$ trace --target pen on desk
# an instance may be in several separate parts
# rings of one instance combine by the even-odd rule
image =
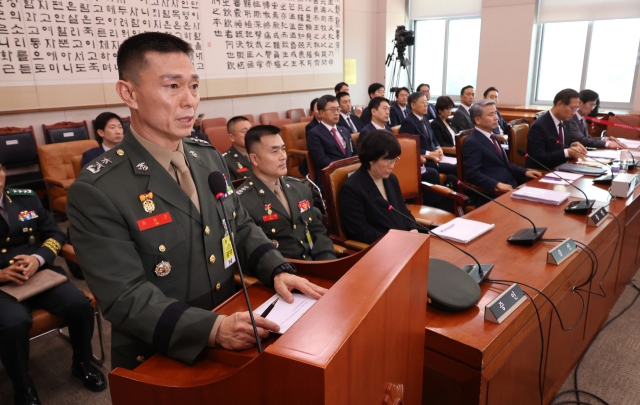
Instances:
[[[266,318],[266,317],[272,310],[279,299],[279,297],[274,300],[261,315],[262,318]]]
[[[452,224],[447,227],[440,229],[440,232],[443,232],[448,230],[454,227],[455,225],[456,224]]]

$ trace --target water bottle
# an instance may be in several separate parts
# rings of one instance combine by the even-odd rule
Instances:
[[[627,150],[622,150],[620,154],[620,168],[619,173],[627,173],[628,166],[632,159],[630,152]]]

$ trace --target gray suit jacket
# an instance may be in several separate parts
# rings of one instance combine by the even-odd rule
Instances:
[[[601,138],[596,138],[592,137],[588,134],[586,121],[584,131],[576,114],[570,120],[566,121],[565,127],[567,131],[565,138],[565,143],[569,145],[574,142],[580,142],[583,146],[587,147],[606,148],[606,141]]]
[[[458,131],[462,131],[467,129],[471,129],[475,127],[468,112],[464,107],[460,106],[455,113],[453,119],[453,124]]]

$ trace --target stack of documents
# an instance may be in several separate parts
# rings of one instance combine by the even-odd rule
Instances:
[[[523,188],[512,193],[511,198],[520,199],[554,205],[558,205],[567,200],[570,194],[569,192],[561,192],[531,187],[523,187]]]
[[[554,184],[566,184],[567,182],[571,183],[580,178],[584,176],[581,174],[560,171],[558,172],[551,172],[546,174],[539,182]]]
[[[640,148],[640,141],[627,139],[619,139],[619,142],[624,144],[630,149],[636,149]]]
[[[599,150],[588,151],[587,154],[588,156],[596,159],[600,158],[605,159],[616,160],[620,160],[620,151],[618,150],[614,150],[606,149],[608,150],[603,150],[597,149]]]
[[[496,224],[488,224],[476,221],[460,218],[456,218],[432,230],[433,233],[443,238],[462,243],[467,243],[494,228]]]
[[[439,163],[442,163],[457,164],[457,158],[447,156],[443,156]]]

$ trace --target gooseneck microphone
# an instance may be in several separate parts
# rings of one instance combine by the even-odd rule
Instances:
[[[614,142],[623,149],[627,150],[631,156],[632,158],[632,163],[629,164],[629,169],[635,169],[637,165],[638,161],[636,160],[634,156],[628,148],[624,148],[621,144],[615,137],[611,137],[612,141]],[[631,125],[626,122],[612,112],[609,112],[608,115],[612,117],[616,117],[617,118],[625,124],[631,126]]]
[[[231,242],[234,254],[238,254],[233,234],[231,231],[227,213],[223,202],[227,195],[227,182],[224,175],[218,171],[209,173],[208,180],[209,187],[212,193],[221,204],[225,222],[225,229],[231,239]],[[263,352],[260,338],[257,329],[244,278],[239,259],[237,260],[238,268],[244,294],[250,316],[251,321],[258,348],[259,353]]]
[[[546,231],[547,227],[541,228],[536,228],[535,224],[528,218],[514,210],[504,205],[485,194],[475,189],[470,185],[459,180],[457,185],[461,185],[477,194],[482,196],[523,218],[530,222],[533,228],[525,228],[521,229],[512,235],[507,240],[508,243],[528,246],[532,246],[540,240]]]
[[[573,201],[565,208],[565,212],[570,213],[581,215],[587,215],[590,211],[596,200],[589,200],[585,192],[571,183],[561,176],[556,172],[555,175],[566,183],[582,193],[585,197],[585,201]],[[540,162],[530,156],[527,152],[520,148],[517,148],[517,153],[522,156],[526,157],[530,159],[542,167],[547,171],[552,172],[553,170],[547,167]]]
[[[375,201],[381,208],[394,211],[415,224],[430,234],[438,238],[473,259],[477,265],[469,266],[463,266],[463,270],[469,274],[478,284],[482,283],[494,267],[494,264],[481,265],[477,259],[471,254],[431,231],[427,228],[418,223],[415,219],[394,208],[389,202],[382,197],[377,197]]]
[[[604,166],[608,166],[611,173],[602,175],[594,179],[592,183],[597,184],[610,185],[615,177],[617,177],[613,175],[613,170],[610,164],[605,163],[594,158],[568,145],[567,148],[572,150]],[[557,143],[561,143],[558,140]]]

